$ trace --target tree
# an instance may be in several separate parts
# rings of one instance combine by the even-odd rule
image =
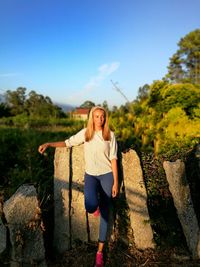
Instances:
[[[162,101],[160,103],[161,107],[162,105],[163,112],[167,112],[171,109],[176,107],[180,107],[181,108],[185,111],[187,115],[191,116],[193,112],[193,109],[198,107],[198,105],[200,102],[200,86],[188,83],[185,83],[181,84],[171,84],[166,86],[162,88],[161,93],[162,97]]]
[[[89,108],[90,109],[95,106],[95,105],[96,104],[91,101],[88,100],[86,101],[81,105],[80,104],[80,108]]]
[[[158,112],[162,112],[163,108],[161,104],[162,98],[161,92],[166,85],[168,85],[168,82],[164,81],[159,81],[159,80],[157,81],[153,81],[155,82],[151,85],[150,90],[149,96],[147,100],[147,106],[151,108],[153,108]]]
[[[11,91],[9,89],[6,93],[5,98],[6,98],[6,102],[8,106],[11,110],[11,114],[13,115],[17,115],[22,113],[26,110],[24,110],[24,105],[26,97],[25,92],[26,94],[26,88],[22,87],[18,87],[16,91]]]
[[[53,104],[51,100],[48,96],[44,97],[43,95],[38,94],[34,91],[31,91],[26,97],[26,88],[20,87],[15,91],[7,91],[6,96],[6,107],[7,105],[9,109],[10,107],[11,115],[15,116],[24,113],[27,115],[31,116],[40,117],[50,117],[57,118],[64,117],[66,116],[60,107],[57,106]]]
[[[6,105],[5,103],[0,103],[0,119],[2,117],[6,117],[10,116],[10,110]]]
[[[181,39],[178,44],[179,48],[175,54],[170,58],[170,62],[168,68],[168,73],[166,76],[168,80],[174,83],[185,82],[190,82],[195,84],[199,84],[200,82],[200,29],[191,32]]]
[[[27,99],[25,103],[26,110],[28,111],[29,115],[33,116],[44,117],[52,117],[56,118],[63,117],[63,113],[61,109],[57,106],[53,104],[51,100],[48,96],[44,97],[43,95],[38,94],[34,91],[31,91],[29,94]]]
[[[150,86],[147,84],[143,85],[145,86],[139,87],[138,92],[137,100],[140,101],[146,100],[148,97],[150,89]]]
[[[109,111],[109,109],[108,104],[106,100],[104,100],[102,104],[103,108],[108,111]]]
[[[172,153],[173,150],[178,152],[185,147],[188,150],[192,148],[195,144],[199,143],[199,133],[200,121],[191,119],[187,116],[186,112],[180,107],[173,107],[169,111],[157,125],[157,131],[156,140],[159,144],[159,147],[155,148],[158,150],[156,152]]]

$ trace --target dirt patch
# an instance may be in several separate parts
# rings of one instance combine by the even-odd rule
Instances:
[[[173,267],[196,267],[200,266],[200,260],[192,260],[190,255],[186,250],[178,248],[166,249],[151,249],[143,251],[137,250],[131,242],[129,243],[125,240],[116,240],[105,246],[104,257],[105,267],[114,267],[118,266],[123,267],[166,267],[164,266]],[[57,255],[54,259],[48,260],[48,267],[68,267],[66,266],[75,267],[93,267],[95,262],[95,256],[97,247],[97,243],[86,243],[88,244],[83,244],[66,252],[62,255]]]

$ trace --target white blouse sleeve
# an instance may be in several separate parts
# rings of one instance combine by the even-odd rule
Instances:
[[[110,147],[110,160],[115,159],[117,159],[117,152],[118,148],[117,143],[115,136],[113,132],[111,132],[111,136]]]
[[[79,131],[79,132],[72,136],[70,138],[65,140],[66,146],[69,147],[76,146],[81,144],[85,142],[85,130],[87,129],[83,129]]]

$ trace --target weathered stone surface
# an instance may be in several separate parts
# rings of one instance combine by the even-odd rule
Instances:
[[[3,223],[0,217],[0,254],[4,252],[5,251],[7,242],[6,237],[6,228]]]
[[[54,243],[56,248],[59,252],[63,252],[70,248],[70,243],[73,247],[78,241],[84,242],[89,240],[94,241],[98,240],[99,230],[99,217],[95,217],[91,214],[86,214],[84,203],[84,179],[85,167],[83,151],[83,145],[79,145],[81,146],[74,147],[70,150],[66,148],[57,148],[55,152],[54,167],[55,167],[54,176],[54,189],[55,211],[55,224]]]
[[[56,148],[55,152],[54,163],[54,220],[55,225],[54,230],[54,246],[57,251],[61,253],[70,248],[70,239],[69,216],[69,193],[70,171],[70,149],[64,148]]]
[[[4,207],[3,209],[8,226],[10,234],[10,240],[12,247],[12,254],[11,256],[12,266],[34,266],[41,265],[46,266],[45,257],[45,251],[44,247],[43,236],[40,226],[40,209],[38,205],[37,195],[35,187],[31,185],[24,185],[19,188],[11,198],[4,203]]]
[[[185,165],[180,159],[175,162],[171,162],[165,161],[163,165],[169,185],[169,189],[173,197],[175,208],[176,206],[178,216],[182,226],[188,246],[194,258],[200,258],[200,245],[199,228],[191,197],[190,190],[187,180],[185,172]]]
[[[146,189],[144,184],[143,175],[141,167],[139,158],[137,154],[134,150],[130,150],[126,153],[122,153],[122,166],[123,175],[125,186],[126,197],[128,205],[130,209],[130,214],[131,226],[133,230],[134,238],[136,247],[139,249],[154,248],[153,235],[152,229],[149,223],[149,215],[147,205],[147,196]]]
[[[84,163],[83,146],[79,146],[77,147],[73,147],[72,150],[72,191],[71,212],[71,227],[72,245],[74,245],[75,244],[77,240],[86,241],[88,241],[87,229],[86,214],[85,208],[84,205]]]
[[[88,212],[88,216],[89,228],[89,232],[88,234],[89,240],[93,241],[97,241],[99,236],[99,230],[100,216],[96,217],[92,214],[89,214]]]
[[[86,241],[91,240],[98,240],[99,222],[99,217],[97,218],[90,214],[88,214],[88,222],[86,216],[86,212],[84,204],[84,177],[85,169],[84,154],[83,145],[77,147],[73,147],[72,152],[72,194],[71,211],[72,239],[72,244],[76,244],[76,240]]]

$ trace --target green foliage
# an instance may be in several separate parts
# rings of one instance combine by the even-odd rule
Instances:
[[[137,100],[142,101],[147,99],[149,94],[150,88],[151,87],[147,84],[143,85],[145,86],[139,87],[138,92]]]
[[[162,107],[160,104],[160,103],[162,100],[161,90],[168,84],[166,81],[156,81],[151,85],[150,90],[149,96],[147,102],[147,106],[151,107],[155,109],[159,112]]]
[[[171,156],[179,150],[192,149],[195,144],[199,142],[199,135],[200,121],[198,116],[199,112],[200,94],[200,89],[199,85],[190,84],[186,83],[182,84],[170,84],[165,81],[156,81],[151,86],[149,96],[146,101],[135,103],[132,104],[132,111],[137,110],[136,117],[134,120],[134,132],[138,138],[141,138],[142,144],[141,150],[151,151],[151,146],[155,153],[165,153]]]
[[[149,97],[147,101],[147,106],[154,108],[161,116],[163,112],[164,113],[167,112],[172,108],[176,107],[180,107],[182,108],[186,111],[188,115],[192,114],[192,110],[197,107],[200,101],[200,86],[198,85],[191,84],[187,83],[179,84],[168,84],[167,82],[163,81],[155,81],[151,86]]]
[[[25,92],[26,94],[26,88],[22,87],[20,87],[15,90],[17,91],[12,91],[8,90],[5,97],[6,98],[6,102],[8,106],[9,106],[11,110],[11,114],[15,116],[16,115],[20,114],[24,112],[24,106],[26,97]]]
[[[200,104],[199,102],[198,106],[193,109],[193,117],[197,119],[200,119]]]
[[[123,106],[111,113],[111,124],[119,140],[123,145],[123,147],[132,147],[139,150],[151,152],[153,150],[156,155],[164,153],[170,157],[171,157],[179,151],[188,150],[192,149],[199,141],[200,135],[199,137],[200,121],[199,117],[200,97],[200,86],[188,83],[178,84],[170,84],[165,81],[155,81],[150,87],[149,93],[147,99],[137,100]]]
[[[171,109],[171,108],[180,107],[186,111],[187,115],[192,115],[193,111],[193,109],[197,107],[200,102],[200,86],[186,83],[184,84],[180,84],[168,85],[162,88],[161,92],[162,98],[160,103],[163,107],[163,112],[165,112]]]
[[[134,119],[133,114],[129,113],[125,113],[124,110],[122,110],[120,109],[115,112],[112,112],[110,115],[110,126],[113,131],[114,131],[118,141],[120,144],[121,148],[132,147],[136,148],[137,142],[136,143],[136,138],[133,131],[133,126],[134,122],[133,117]]]
[[[12,91],[8,90],[5,96],[6,100],[6,104],[10,109],[11,115],[16,116],[23,114],[26,115],[33,117],[40,117],[51,118],[49,117],[57,118],[66,117],[65,113],[61,110],[61,108],[53,104],[50,98],[49,97],[45,97],[42,95],[37,94],[35,91],[31,91],[27,97],[26,94],[26,88],[22,87],[20,87],[15,90],[17,91]]]
[[[196,30],[191,32],[181,39],[178,44],[179,48],[175,54],[171,57],[169,67],[168,66],[169,71],[167,75],[167,78],[171,81],[176,83],[183,82],[188,82],[196,84],[200,84],[200,29],[196,29]]]
[[[0,118],[3,117],[7,117],[11,115],[10,113],[10,109],[4,104],[6,103],[0,103]]]
[[[1,127],[0,130],[0,144],[1,148],[0,153],[0,165],[1,171],[0,190],[3,189],[6,197],[10,196],[21,184],[26,183],[32,183],[36,185],[40,190],[41,196],[46,191],[50,184],[53,177],[53,163],[54,149],[48,149],[46,158],[38,153],[38,146],[42,143],[49,141],[60,141],[64,140],[82,128],[82,126],[80,123],[76,124],[75,122],[70,124],[70,127],[66,127],[61,130],[63,131],[51,131],[49,126],[47,129],[40,130],[32,129]]]
[[[70,131],[70,128],[79,128],[83,127],[83,121],[78,120],[74,121],[73,119],[67,118],[62,118],[58,119],[53,117],[51,118],[39,117],[35,117],[29,116],[25,114],[20,114],[22,115],[13,116],[15,117],[0,118],[0,125],[3,125],[24,128],[28,129],[29,128],[42,128],[44,131],[46,126],[48,130],[49,126],[50,127],[56,131],[60,129],[60,128],[64,128],[68,127]]]

